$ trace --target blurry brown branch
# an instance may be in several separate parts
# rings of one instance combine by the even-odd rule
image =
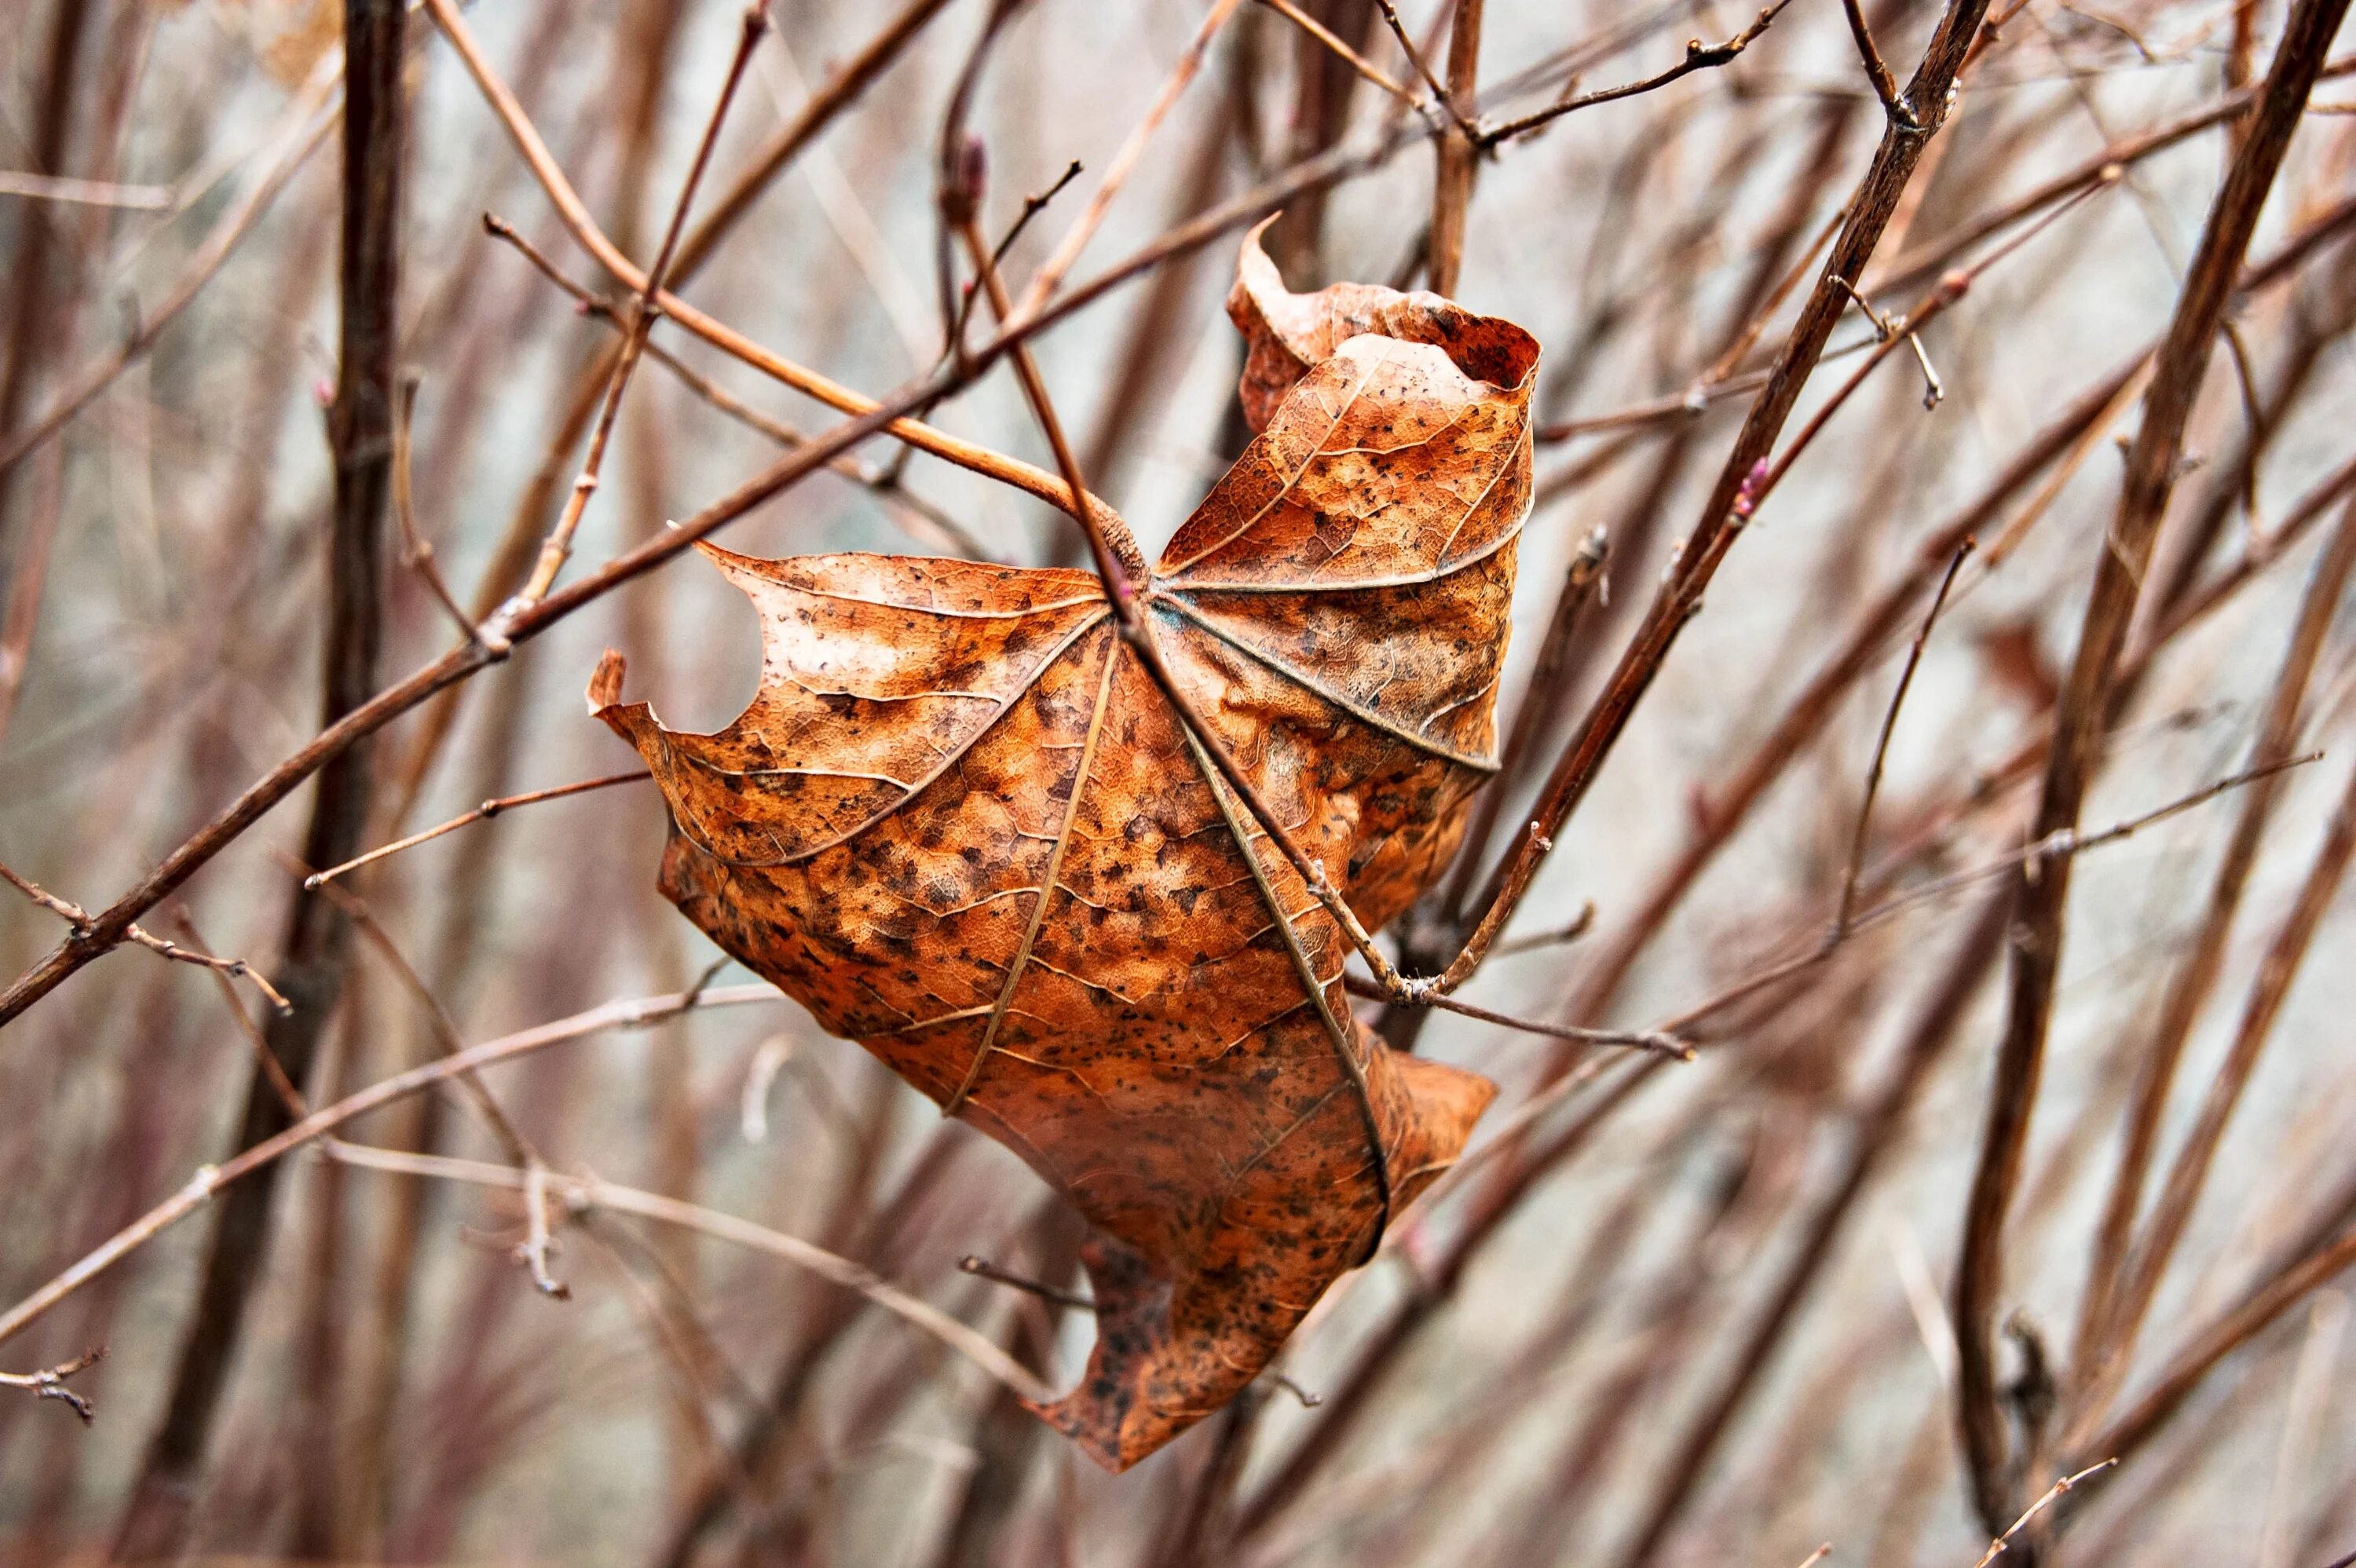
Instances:
[[[2346,8],[2346,0],[2298,0],[2291,15],[2245,134],[2211,210],[2154,371],[2114,521],[2106,532],[2073,664],[2056,712],[2055,733],[2031,837],[2040,841],[2074,827],[2107,725],[2109,699],[2161,516],[2177,481],[2183,434],[2258,215]],[[2003,1270],[2003,1237],[2037,1097],[2058,974],[2070,871],[2067,860],[2044,858],[2025,862],[2016,887],[2008,1017],[1999,1045],[1982,1149],[1965,1216],[1954,1300],[1959,1349],[1959,1414],[1973,1499],[1982,1522],[1997,1532],[2018,1512],[2020,1484],[2005,1425],[1993,1344]]]
[[[384,625],[386,537],[398,400],[396,371],[406,132],[404,0],[345,0],[346,101],[342,122],[337,378],[326,421],[333,473],[321,661],[320,722],[330,727],[366,705],[376,687]],[[232,1195],[209,1239],[195,1316],[181,1344],[161,1424],[147,1451],[121,1525],[118,1547],[131,1556],[177,1552],[187,1542],[188,1482],[202,1462],[263,1258],[274,1199],[274,1170]],[[249,1073],[236,1144],[246,1147],[288,1125],[280,1085],[307,1082],[343,993],[349,946],[349,925],[334,904],[295,897],[287,909],[275,967],[290,1005],[268,1019],[263,1042],[278,1071]],[[371,749],[357,744],[322,765],[303,840],[302,859],[311,865],[337,863],[357,849],[377,784]]]
[[[2082,1423],[2101,1407],[2104,1390],[2115,1383],[2155,1281],[2143,1281],[2132,1304],[2115,1302],[2176,1070],[2198,1017],[2220,977],[2230,935],[2279,795],[2270,783],[2248,794],[2217,871],[2190,950],[2174,976],[2138,1063],[2138,1074],[2118,1163],[2102,1220],[2082,1306],[2075,1370]],[[2284,755],[2296,741],[2308,687],[2356,558],[2356,508],[2347,512],[2312,577],[2252,750],[2254,759]]]
[[[219,217],[177,274],[154,303],[139,310],[134,329],[115,346],[72,374],[42,411],[0,443],[0,474],[5,474],[59,431],[154,346],[167,326],[182,314],[232,256],[307,159],[338,125],[341,115],[342,61],[340,49],[326,59],[289,106],[272,139],[272,150],[240,197]]]

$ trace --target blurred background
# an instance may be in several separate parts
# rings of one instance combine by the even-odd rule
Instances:
[[[1943,128],[1928,145],[1777,451],[1798,447],[1465,999],[1532,1019],[1676,1026],[1697,1061],[1598,1051],[1460,1016],[1380,1016],[1393,1043],[1474,1068],[1502,1085],[1475,1168],[1401,1223],[1235,1405],[1127,1475],[1110,1477],[936,1337],[788,1259],[611,1207],[557,1208],[547,1295],[516,1257],[531,1207],[512,1189],[298,1151],[138,1243],[53,1307],[8,1319],[0,1368],[0,1556],[16,1562],[1748,1564],[1971,1567],[1993,1535],[2072,1472],[2115,1456],[2009,1548],[2024,1559],[2320,1568],[2356,1549],[2356,905],[2343,890],[2356,775],[2356,79],[2327,65],[2266,197],[2169,471],[2073,867],[2041,1077],[1997,1071],[2044,752],[2147,411],[2150,360],[2292,19],[2281,0],[2003,0],[1979,21]],[[1436,283],[1542,343],[1537,495],[1501,713],[1516,760],[1475,833],[1485,869],[1645,615],[1890,130],[1841,0],[777,0],[720,129],[671,285],[746,336],[880,398],[935,368],[969,272],[941,240],[944,128],[961,124],[986,155],[982,220],[1018,297],[1111,174],[1121,180],[1065,292],[1127,269],[1033,341],[1092,486],[1152,552],[1239,451],[1239,342],[1220,306],[1255,219],[1293,287]],[[340,0],[10,0],[0,34],[0,968],[16,975],[311,738],[323,705],[414,671],[519,586],[589,442],[631,295],[586,253],[425,9],[370,37],[398,285],[374,293],[430,568],[368,484],[391,485],[391,417],[340,379],[348,83]],[[591,1173],[803,1239],[872,1269],[1066,1384],[1086,1359],[1086,1311],[962,1270],[1073,1285],[1076,1228],[1013,1158],[716,957],[654,887],[664,822],[652,791],[626,784],[505,811],[306,893],[303,874],[492,799],[630,772],[636,761],[584,708],[598,651],[626,649],[635,693],[676,729],[725,722],[758,665],[754,618],[692,556],[590,602],[503,661],[413,709],[230,843],[95,961],[0,1029],[0,1305],[16,1303],[219,1163],[284,1125],[290,1094],[321,1105],[434,1058],[633,998],[482,1076],[505,1115],[561,1177]],[[487,66],[622,253],[659,249],[742,35],[738,0],[477,0],[463,12]],[[683,518],[839,417],[664,323],[627,389],[566,581]],[[729,526],[728,546],[1078,560],[1048,507],[967,470],[873,440]],[[1959,1372],[1954,1285],[1991,1105],[2028,1116],[2023,1162],[1995,1236],[1992,1390]],[[503,1162],[480,1105],[446,1083],[340,1129],[356,1145]],[[959,437],[1053,466],[1002,364],[927,416]],[[1890,739],[1854,909],[1837,928],[1877,740],[1927,605],[1966,537]],[[1929,0],[1869,0],[1858,14],[1903,85],[1943,11]],[[1403,923],[1410,969],[1452,953],[1464,911],[1443,897]],[[1566,572],[1604,529],[1605,575],[1575,619],[1558,620]],[[1976,1495],[1958,1411],[1976,1406],[2004,1439]],[[485,228],[490,213],[587,293],[592,308]],[[1667,76],[1518,131],[1548,105]]]

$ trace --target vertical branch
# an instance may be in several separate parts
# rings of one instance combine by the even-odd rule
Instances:
[[[1491,874],[1479,901],[1481,913],[1464,949],[1440,977],[1440,989],[1451,990],[1471,976],[1533,882],[1559,829],[1577,806],[1734,542],[1747,527],[1775,443],[1848,302],[1847,279],[1863,275],[1929,144],[1951,107],[1951,94],[1987,9],[1987,0],[1950,0],[1902,98],[1911,113],[1890,119],[1871,163],[1846,208],[1847,216],[1758,397],[1672,570],[1571,744],[1547,777],[1526,831],[1517,835],[1513,850]]]
[[[2073,665],[2057,708],[2055,733],[2030,841],[2073,830],[2100,752],[2112,688],[2159,523],[2178,475],[2183,432],[2202,381],[2237,270],[2348,0],[2300,0],[2294,7],[2249,128],[2211,210],[2158,358],[2113,521],[2104,539]],[[1958,1411],[1972,1497],[1984,1527],[1999,1532],[2017,1516],[2019,1490],[2001,1408],[1994,1341],[2002,1276],[2002,1236],[2023,1158],[2050,1029],[2071,862],[2050,852],[2025,861],[2016,880],[2009,991],[1979,1161],[1968,1200],[1954,1299],[1959,1355]]]
[[[345,0],[348,97],[343,133],[338,374],[327,422],[334,470],[323,662],[322,722],[332,726],[369,700],[377,677],[396,389],[398,262],[404,119],[401,70],[406,6],[399,0]],[[267,1245],[276,1182],[273,1166],[224,1199],[209,1255],[194,1322],[183,1345],[164,1415],[124,1517],[120,1550],[129,1557],[164,1555],[184,1542],[189,1499]],[[290,907],[276,972],[292,1007],[268,1021],[265,1042],[286,1079],[298,1084],[307,1077],[339,996],[348,948],[348,921],[331,901],[297,895]],[[361,844],[374,778],[371,745],[363,739],[322,765],[301,855],[311,865],[332,865],[350,857]],[[237,1147],[248,1147],[284,1129],[289,1115],[259,1072],[250,1077]]]
[[[46,203],[30,203],[19,221],[19,240],[8,260],[14,284],[6,329],[5,366],[0,366],[0,439],[14,435],[48,347],[52,320],[48,285],[55,233],[61,221]],[[45,570],[46,539],[36,523],[11,528],[7,482],[14,468],[0,465],[0,732],[5,732],[29,656],[33,618]],[[58,176],[71,123],[80,39],[91,7],[73,0],[57,0],[32,152],[35,173]]]
[[[1429,287],[1436,293],[1454,295],[1462,262],[1466,213],[1475,179],[1480,148],[1462,121],[1451,123],[1439,138],[1430,248]],[[1475,94],[1484,0],[1457,0],[1452,20],[1446,83],[1448,101],[1461,107],[1472,104]]]
[[[2118,1164],[2096,1235],[2094,1258],[2081,1307],[2075,1372],[2083,1406],[2079,1420],[2098,1413],[2132,1340],[2131,1314],[2123,1321],[2113,1307],[2177,1071],[2197,1020],[2222,972],[2231,933],[2285,779],[2276,773],[2254,782],[2243,797],[2233,834],[2213,877],[2202,921],[2190,950],[2171,978],[2158,1019],[2143,1050]],[[2343,590],[2356,563],[2356,509],[2348,512],[2314,571],[2249,760],[2259,767],[2288,756],[2296,740],[2303,701]]]

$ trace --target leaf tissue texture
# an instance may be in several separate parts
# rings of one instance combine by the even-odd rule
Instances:
[[[757,696],[735,723],[712,736],[667,731],[643,703],[621,704],[622,661],[609,653],[590,690],[596,714],[640,751],[674,817],[660,887],[713,940],[937,1102],[1020,1155],[1089,1221],[1098,1337],[1082,1382],[1039,1413],[1116,1470],[1150,1454],[1248,1384],[1335,1277],[1367,1258],[1387,1221],[1457,1156],[1494,1090],[1482,1077],[1388,1051],[1351,1015],[1341,981],[1349,942],[1156,684],[1091,572],[852,554],[764,560],[707,551],[759,612],[766,652]],[[1228,310],[1250,343],[1242,396],[1258,434],[1137,587],[1142,621],[1192,707],[1370,930],[1402,912],[1446,865],[1491,758],[1519,529],[1529,502],[1532,338],[1437,297],[1352,284],[1292,295],[1252,237]]]

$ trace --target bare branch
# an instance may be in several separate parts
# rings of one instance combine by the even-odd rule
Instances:
[[[67,1380],[100,1361],[105,1353],[102,1348],[94,1348],[66,1362],[30,1373],[0,1372],[0,1386],[21,1388],[32,1392],[37,1399],[59,1401],[65,1403],[86,1425],[93,1423],[96,1411],[89,1400],[67,1386]]]

